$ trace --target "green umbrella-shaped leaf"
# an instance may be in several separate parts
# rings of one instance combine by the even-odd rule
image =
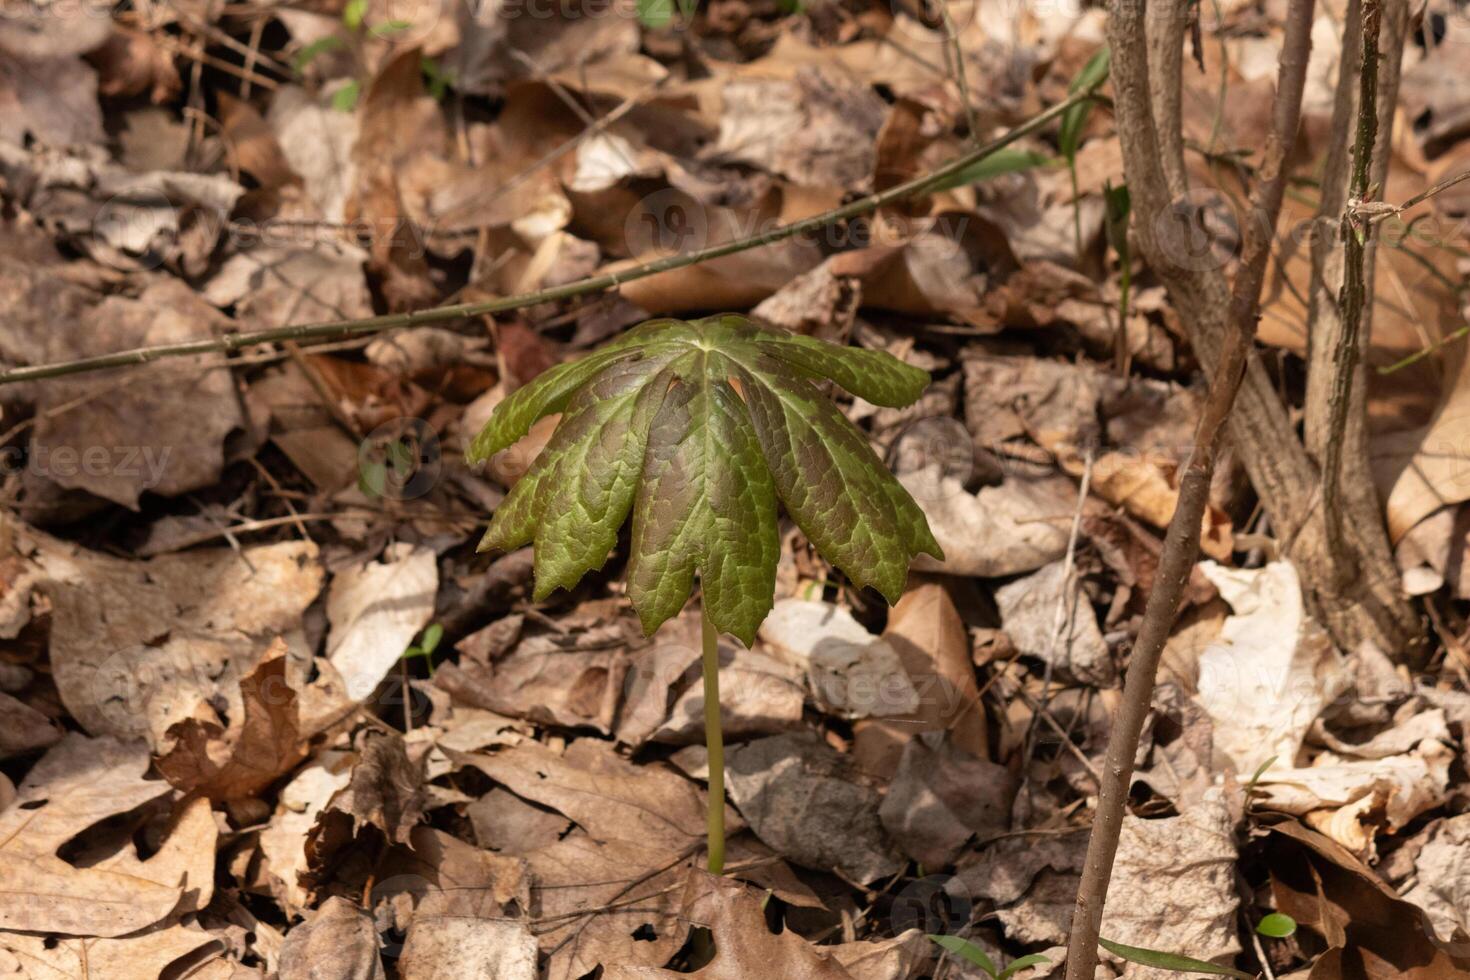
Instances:
[[[562,419],[544,451],[497,509],[481,548],[503,550],[535,542],[536,596],[574,586],[586,572],[603,566],[628,515],[633,516],[627,591],[648,633],[680,610],[699,573],[708,614],[715,626],[749,643],[772,604],[778,549],[776,498],[820,551],[860,586],[872,585],[894,602],[902,592],[912,556],[921,552],[943,557],[923,514],[846,417],[810,381],[827,378],[874,404],[900,406],[919,398],[928,375],[884,353],[841,347],[758,326],[743,317],[725,315],[689,323],[670,319],[650,321],[588,357],[552,369],[502,402],[466,456],[478,463],[520,438],[539,417],[562,411]]]

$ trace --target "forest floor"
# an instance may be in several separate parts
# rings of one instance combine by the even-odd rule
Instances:
[[[1205,383],[1163,287],[1130,249],[1115,190],[1127,182],[1107,100],[1075,118],[1079,146],[1069,167],[1053,122],[940,188],[809,233],[590,293],[410,329],[308,337],[0,387],[0,978],[374,980],[697,977],[847,980],[983,977],[982,968],[927,938],[958,935],[999,965],[1040,953],[1017,978],[1059,976],[1110,723],[1190,446]],[[922,176],[1060,102],[1105,45],[1102,9],[965,0],[937,20],[906,0],[707,0],[690,16],[667,0],[170,2],[5,3],[0,38],[0,370],[205,338],[515,296],[754,235]],[[1424,655],[1336,647],[1304,607],[1297,572],[1231,452],[1217,472],[1199,564],[1168,647],[1137,768],[1102,935],[1271,977],[1470,977],[1470,467],[1470,361],[1463,349],[1470,181],[1385,222],[1368,364],[1371,459],[1403,583],[1424,619]],[[626,548],[575,589],[533,602],[531,553],[476,554],[487,519],[551,436],[554,416],[481,470],[462,451],[507,393],[645,319],[725,311],[898,356],[935,379],[911,409],[838,401],[924,509],[947,559],[918,561],[897,606],[851,586],[784,520],[775,607],[753,647],[720,643],[732,831],[726,877],[704,874],[705,779],[698,603],[645,638],[621,584]],[[1282,3],[1204,3],[1185,64],[1183,118],[1203,245],[1189,259],[1234,268],[1237,210],[1269,123]],[[1377,199],[1395,203],[1470,167],[1470,8],[1435,0],[1413,14],[1388,182]],[[1301,133],[1262,310],[1258,351],[1289,404],[1302,405],[1311,221],[1341,46],[1342,3],[1319,7]],[[1107,955],[1099,976],[1169,976]]]

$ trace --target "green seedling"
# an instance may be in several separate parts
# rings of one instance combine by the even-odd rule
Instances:
[[[1080,263],[1083,252],[1080,219],[1080,197],[1076,161],[1083,130],[1092,109],[1092,101],[1081,102],[1067,109],[1059,122],[1058,143],[1059,150],[1069,169],[1074,203],[1074,233],[1076,250]],[[1108,76],[1110,69],[1110,49],[1105,45],[1095,53],[1069,85],[1069,95],[1095,88]]]
[[[1289,937],[1297,931],[1297,923],[1291,916],[1278,912],[1272,912],[1263,917],[1254,930],[1259,934],[1267,937],[1280,939]]]
[[[368,24],[369,0],[348,0],[339,17],[343,30],[320,38],[304,46],[293,58],[293,66],[298,73],[303,73],[314,60],[330,51],[347,50],[362,74],[361,42],[364,35],[386,41],[413,27],[410,21],[395,19]],[[441,101],[452,82],[450,75],[432,58],[423,57],[422,70],[429,93],[437,101]],[[363,88],[362,78],[352,78],[332,93],[331,102],[334,109],[343,112],[351,112],[360,100]]]
[[[998,969],[993,961],[980,947],[958,936],[944,935],[931,935],[927,937],[946,950],[960,957],[978,967],[994,980],[1007,980],[1022,969],[1051,962],[1048,958],[1040,954],[1031,954],[1015,959],[1003,969]]]
[[[401,656],[400,660],[407,661],[414,658],[422,658],[426,665],[429,677],[433,677],[434,667],[433,656],[442,639],[444,631],[442,625],[438,623],[433,623],[425,629],[417,644],[409,646]]]
[[[683,608],[698,572],[700,578],[706,738],[709,754],[709,867],[716,874],[723,868],[724,768],[719,709],[717,635],[726,631],[748,646],[772,606],[778,557],[777,499],[821,554],[860,588],[871,585],[891,603],[902,595],[911,558],[920,553],[943,557],[922,511],[875,454],[864,436],[812,382],[829,380],[873,404],[900,408],[916,401],[929,381],[927,373],[880,352],[840,346],[759,326],[736,314],[691,321],[651,320],[588,356],[554,367],[501,402],[466,454],[471,465],[481,463],[520,439],[539,418],[560,412],[561,420],[546,447],[496,511],[480,549],[503,551],[534,543],[535,600],[540,601],[603,566],[631,515],[627,593],[646,633],[651,634]]]

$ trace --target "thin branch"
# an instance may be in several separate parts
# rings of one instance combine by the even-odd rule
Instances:
[[[1337,300],[1343,326],[1332,353],[1332,383],[1328,398],[1328,420],[1322,463],[1321,494],[1329,544],[1334,554],[1345,558],[1349,553],[1344,540],[1341,501],[1344,434],[1348,426],[1353,384],[1362,347],[1361,336],[1368,290],[1365,272],[1368,230],[1354,206],[1368,197],[1375,142],[1378,128],[1377,98],[1381,9],[1379,0],[1362,0],[1362,40],[1357,119],[1348,202],[1341,219],[1340,232],[1344,246],[1344,280]],[[1334,571],[1345,578],[1354,572],[1348,561],[1342,560]]]
[[[1372,208],[1364,206],[1369,202],[1359,202],[1357,208],[1368,224],[1376,224],[1410,209],[1465,181],[1470,179],[1470,169],[1457,175],[1443,180],[1398,205],[1383,205]]]
[[[1078,92],[987,143],[928,174],[811,217],[777,227],[755,235],[526,294],[497,299],[366,318],[277,327],[259,331],[135,349],[69,361],[18,368],[0,373],[0,386],[107,369],[145,364],[165,358],[234,351],[261,344],[373,333],[396,328],[412,327],[495,313],[582,296],[647,277],[770,244],[818,230],[830,224],[866,214],[895,201],[924,193],[1019,139],[1045,127],[1072,106],[1096,98],[1092,89]]]
[[[1097,809],[1073,916],[1066,968],[1066,980],[1092,980],[1097,962],[1097,943],[1142,728],[1149,712],[1159,662],[1199,552],[1201,529],[1220,443],[1250,358],[1258,317],[1259,296],[1285,186],[1285,165],[1297,135],[1311,39],[1314,0],[1291,0],[1287,15],[1272,124],[1251,206],[1256,219],[1246,225],[1242,264],[1231,293],[1229,331],[1197,427],[1194,447],[1182,476],[1176,508],[1168,526],[1159,567],[1129,663],[1122,703],[1114,720],[1105,760]],[[1124,2],[1114,8],[1113,17],[1129,20],[1114,26],[1114,36],[1135,27],[1142,31],[1142,6]],[[1147,81],[1146,62],[1128,77]],[[1136,56],[1139,47],[1125,53],[1114,47],[1114,58]]]

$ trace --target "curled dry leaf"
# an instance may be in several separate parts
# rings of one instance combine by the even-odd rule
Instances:
[[[1410,752],[1385,758],[1346,761],[1326,752],[1316,758],[1310,767],[1291,769],[1271,768],[1258,781],[1260,807],[1302,816],[1306,823],[1356,854],[1372,859],[1376,857],[1375,835],[1381,832],[1395,833],[1420,814],[1445,802],[1455,752],[1443,742],[1427,737]]]
[[[241,679],[239,699],[243,704],[242,713],[232,716],[232,726],[227,730],[214,719],[186,718],[170,726],[165,735],[172,747],[160,755],[156,764],[170,783],[183,792],[201,792],[212,799],[235,800],[254,795],[294,767],[306,754],[305,742],[298,723],[297,696],[287,681],[287,648],[284,640],[276,639],[251,673]]]

